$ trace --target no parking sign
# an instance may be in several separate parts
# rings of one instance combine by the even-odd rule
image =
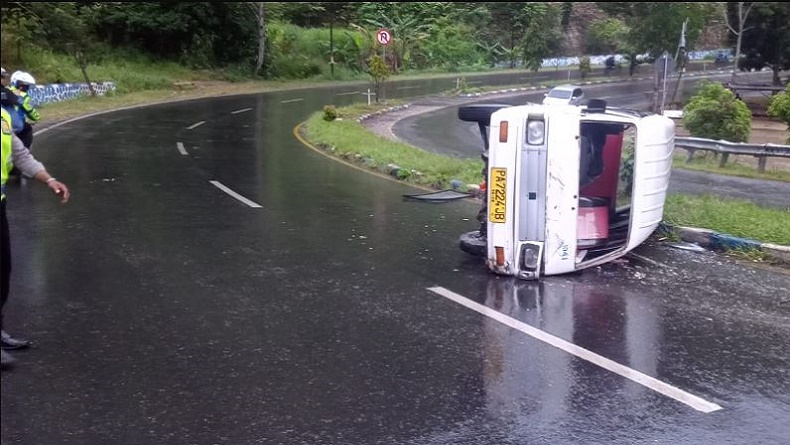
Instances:
[[[386,46],[391,42],[392,37],[389,31],[385,29],[381,29],[377,32],[376,37],[376,39],[379,44]]]

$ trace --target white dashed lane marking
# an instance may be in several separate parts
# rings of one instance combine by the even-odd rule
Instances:
[[[245,204],[253,208],[262,208],[262,206],[246,198],[227,187],[218,181],[213,181],[213,179],[210,183],[232,197]]]

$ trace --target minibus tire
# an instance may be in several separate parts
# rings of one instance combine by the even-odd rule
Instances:
[[[459,246],[461,250],[469,254],[479,257],[485,257],[487,253],[487,241],[485,237],[481,237],[479,229],[462,234],[459,239]]]
[[[500,109],[512,107],[514,105],[504,104],[473,104],[471,105],[465,105],[458,108],[458,118],[463,121],[482,123],[487,126],[489,126],[491,115]]]

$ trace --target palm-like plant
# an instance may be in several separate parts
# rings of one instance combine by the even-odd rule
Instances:
[[[392,70],[397,73],[401,68],[408,65],[411,52],[416,45],[429,37],[429,24],[425,23],[423,19],[415,16],[403,15],[396,11],[391,17],[386,17],[382,20],[376,20],[370,19],[366,20],[367,24],[373,26],[389,30],[393,38],[391,44],[387,47],[392,49]]]

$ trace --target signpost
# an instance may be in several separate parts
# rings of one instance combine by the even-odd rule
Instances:
[[[675,61],[669,56],[667,52],[663,52],[665,53],[654,62],[655,74],[655,85],[654,90],[655,94],[654,99],[654,112],[658,114],[664,113],[663,112],[666,100],[667,76],[675,71]],[[659,102],[659,87],[661,99]]]
[[[377,33],[376,35],[376,39],[378,43],[386,47],[386,46],[390,44],[392,38],[390,33],[388,30],[384,29],[380,29]]]
[[[390,44],[392,40],[392,36],[387,29],[379,29],[376,35],[376,39],[379,44],[382,45],[382,56],[385,63],[386,63],[386,47]]]
[[[386,56],[386,47],[390,44],[392,40],[392,36],[389,30],[382,28],[377,31],[376,36],[376,42],[382,46],[382,59],[385,67],[387,63]],[[377,97],[377,103],[381,96],[377,94],[382,92],[380,90],[380,85],[378,80],[376,80],[376,93],[374,93]],[[371,94],[368,89],[368,104],[370,104],[370,100]]]

